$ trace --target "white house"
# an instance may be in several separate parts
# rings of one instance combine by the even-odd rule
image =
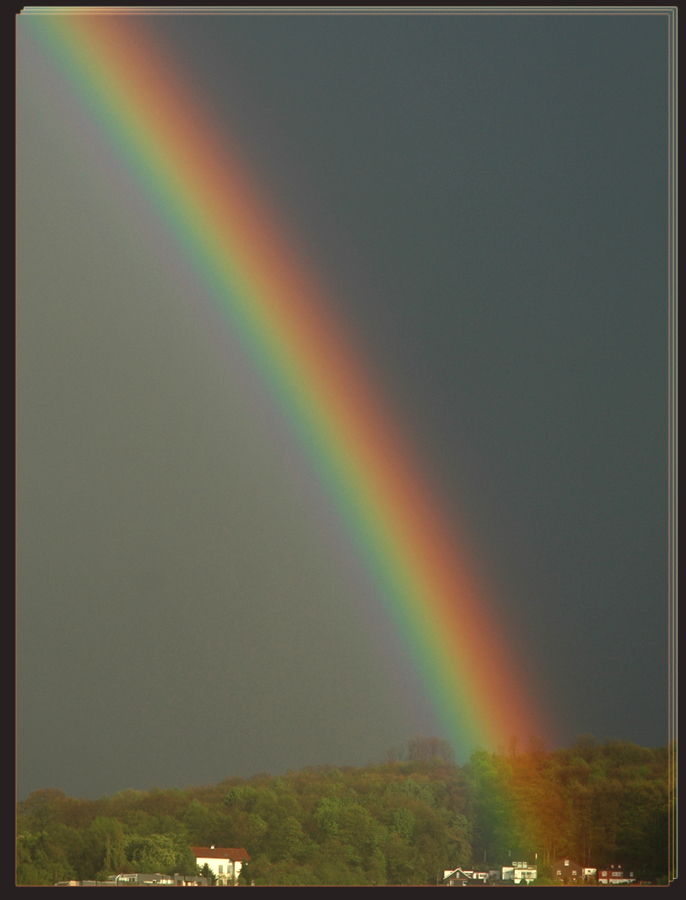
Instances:
[[[528,865],[526,861],[514,861],[511,866],[503,866],[501,872],[501,877],[502,881],[512,881],[516,884],[520,884],[524,880],[527,884],[537,879],[537,867]]]
[[[206,863],[216,877],[217,885],[230,885],[236,882],[240,873],[243,863],[251,860],[245,848],[224,848],[212,846],[210,847],[190,847],[196,858],[196,862],[201,870]]]
[[[467,884],[473,881],[488,882],[488,872],[478,871],[459,867],[451,870],[444,870],[443,884],[450,886],[461,884]]]

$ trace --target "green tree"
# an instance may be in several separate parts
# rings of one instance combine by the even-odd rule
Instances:
[[[59,881],[69,880],[74,877],[74,873],[64,861],[54,859],[49,843],[49,834],[45,831],[33,833],[25,831],[17,834],[17,885],[52,885]]]
[[[511,782],[511,770],[501,760],[485,751],[476,751],[471,758],[467,770],[467,776],[472,789],[472,817],[474,852],[477,859],[486,861],[489,865],[498,865],[511,859],[520,852],[520,836],[518,832],[516,809]]]
[[[212,869],[210,868],[208,863],[206,861],[199,871],[200,876],[209,879],[210,885],[216,885],[216,876]]]
[[[393,831],[403,838],[408,845],[412,842],[416,821],[414,816],[410,810],[404,807],[402,807],[395,812],[393,822]]]
[[[210,842],[210,835],[213,829],[215,817],[209,809],[195,798],[191,802],[186,808],[183,813],[181,819],[187,831],[192,844],[204,846]]]
[[[128,837],[125,843],[125,850],[127,859],[135,871],[172,874],[176,871],[182,871],[187,875],[190,862],[189,852],[191,847],[177,834],[154,834],[142,836],[134,833]]]

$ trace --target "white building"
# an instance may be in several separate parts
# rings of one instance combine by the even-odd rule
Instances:
[[[459,867],[451,870],[444,870],[443,885],[451,886],[467,884],[472,881],[480,881],[484,883],[488,881],[488,873]]]
[[[216,878],[217,885],[228,885],[236,883],[242,867],[243,863],[249,861],[250,857],[244,848],[218,848],[213,845],[209,847],[190,847],[196,858],[196,862],[201,870],[206,863]]]
[[[537,867],[528,865],[526,861],[513,861],[512,866],[503,866],[501,872],[501,881],[512,881],[516,884],[520,884],[523,879],[527,884],[537,879]]]

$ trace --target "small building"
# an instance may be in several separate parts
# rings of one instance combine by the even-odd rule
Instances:
[[[116,875],[108,876],[107,881],[71,881],[59,882],[54,886],[161,886],[209,886],[209,879],[200,876],[175,874],[171,875],[160,873],[123,873]]]
[[[444,870],[444,874],[442,884],[446,886],[464,886],[468,884],[471,879],[469,871],[458,867],[452,870]]]
[[[117,886],[144,885],[167,886],[173,886],[175,883],[175,876],[158,873],[126,873],[112,876],[108,879],[113,882]]]
[[[512,866],[503,866],[501,870],[501,881],[512,881],[516,884],[520,884],[523,880],[527,885],[537,879],[537,865],[531,866],[525,861],[513,861]]]
[[[249,853],[243,848],[224,848],[213,846],[209,847],[190,847],[196,858],[196,862],[201,870],[206,863],[215,876],[217,885],[228,885],[236,883],[244,863],[250,860]]]
[[[175,881],[175,886],[181,886],[185,887],[194,886],[210,886],[210,882],[208,878],[200,876],[180,875],[176,873],[174,877]]]
[[[444,870],[442,884],[446,886],[462,886],[486,884],[488,881],[488,872],[476,871],[469,869],[459,867],[452,870]]]
[[[565,884],[583,883],[585,879],[584,876],[584,867],[580,864],[568,858],[562,858],[551,865],[551,875],[553,880],[561,882]]]
[[[605,868],[598,868],[597,873],[597,880],[598,884],[631,884],[636,880],[633,871],[625,872],[622,867],[613,865]]]

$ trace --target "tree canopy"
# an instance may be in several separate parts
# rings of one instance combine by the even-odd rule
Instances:
[[[217,785],[168,790],[126,791],[96,800],[75,799],[54,788],[36,791],[17,806],[17,884],[48,884],[68,880],[104,879],[111,874],[127,872],[197,873],[191,846],[245,847],[251,858],[240,880],[259,885],[316,885],[435,884],[445,869],[458,867],[495,868],[517,859],[537,860],[542,880],[554,860],[566,855],[585,865],[600,866],[620,862],[647,880],[667,879],[669,802],[667,748],[647,749],[621,740],[600,742],[584,734],[570,748],[548,753],[534,740],[524,752],[515,741],[503,754],[476,751],[466,766],[455,765],[449,743],[439,738],[413,738],[404,754],[394,749],[383,763],[360,768],[320,766],[275,777],[262,774],[249,779],[229,778]]]

